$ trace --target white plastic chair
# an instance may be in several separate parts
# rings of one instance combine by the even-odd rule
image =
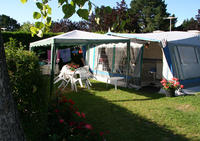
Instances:
[[[63,87],[63,91],[69,83],[70,81],[70,77],[67,73],[69,70],[66,65],[64,66],[63,66],[61,70],[59,75],[58,76],[54,78],[54,84],[59,83],[57,82],[62,81],[60,85],[57,87],[60,88],[61,86],[65,86]]]
[[[89,77],[87,69],[86,69],[83,67],[76,69],[72,78],[72,82],[74,86],[76,92],[77,92],[77,88],[76,83],[79,82],[81,86],[82,87],[83,87],[83,83],[81,82],[85,82],[85,88],[91,89],[90,88],[91,84],[89,80]],[[79,77],[76,76],[80,75],[79,76]]]

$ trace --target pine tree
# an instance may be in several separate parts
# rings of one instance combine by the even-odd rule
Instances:
[[[166,8],[167,6],[163,0],[132,0],[131,3],[131,12],[133,15],[137,15],[138,19],[138,23],[140,27],[140,31],[143,32],[151,32],[155,30],[168,30],[169,26],[169,22],[168,20],[164,20],[164,18],[169,16],[170,14],[168,13]]]

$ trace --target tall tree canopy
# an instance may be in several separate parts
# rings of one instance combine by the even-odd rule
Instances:
[[[132,0],[130,5],[131,7],[131,12],[133,15],[137,15],[138,19],[138,23],[140,27],[140,31],[143,32],[151,32],[155,30],[168,30],[169,28],[169,21],[163,19],[164,17],[168,17],[170,14],[168,13],[166,8],[167,6],[163,0]]]
[[[99,7],[101,8],[96,8],[95,13],[92,14],[89,19],[89,27],[91,31],[100,31],[107,32],[109,28],[110,28],[116,32],[136,32],[138,31],[137,18],[136,16],[130,13],[130,9],[128,9],[127,5],[125,1],[126,0],[122,0],[121,3],[118,3],[117,1],[117,6],[111,9],[107,7],[103,6]],[[96,20],[97,13],[99,16],[99,23],[101,24],[96,24]]]
[[[20,28],[20,24],[17,22],[18,21],[14,19],[9,17],[9,16],[3,14],[1,15],[0,16],[0,27],[2,28],[6,28],[6,30],[10,31],[14,31],[19,29]]]
[[[178,27],[177,26],[177,30],[185,31],[190,30],[200,30],[200,25],[197,20],[196,20],[193,18],[189,19],[184,20],[182,24]]]
[[[63,19],[59,21],[53,21],[50,29],[51,32],[66,32],[74,30],[83,30],[87,31],[88,30],[88,26],[86,21],[72,22],[71,20],[67,19]]]
[[[26,32],[30,32],[31,25],[32,26],[34,25],[28,21],[29,22],[24,22],[21,26],[19,30],[20,31]]]

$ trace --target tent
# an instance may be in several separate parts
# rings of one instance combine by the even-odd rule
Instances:
[[[33,41],[30,45],[30,50],[33,50],[43,48],[50,48],[51,50],[51,72],[50,93],[52,93],[53,84],[54,74],[54,68],[56,55],[56,51],[59,49],[63,48],[67,48],[79,45],[80,46],[87,46],[87,49],[91,48],[96,45],[102,44],[115,43],[126,43],[128,47],[127,49],[127,53],[128,52],[130,45],[130,40],[126,38],[116,37],[100,34],[88,32],[76,30],[73,31],[49,38],[34,42]],[[87,52],[87,57],[89,57],[89,55]]]
[[[160,80],[161,78],[165,78],[168,80],[172,79],[173,76],[179,78],[181,84],[185,85],[185,87],[190,87],[194,85],[199,85],[200,83],[200,36],[199,32],[179,32],[181,31],[165,32],[160,31],[152,33],[132,34],[122,34],[110,32],[106,34],[117,37],[122,37],[126,38],[131,39],[131,48],[135,46],[138,49],[140,53],[136,54],[135,58],[137,58],[135,69],[131,71],[135,73],[132,75],[140,81],[140,85],[148,83],[149,76],[153,77],[152,81],[149,81],[151,83],[156,80]],[[131,64],[131,59],[130,62]]]

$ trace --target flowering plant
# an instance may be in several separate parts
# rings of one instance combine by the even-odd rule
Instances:
[[[93,130],[94,129],[92,125],[88,123],[86,119],[87,117],[85,113],[79,111],[74,101],[73,100],[68,98],[64,95],[62,93],[59,89],[56,94],[57,98],[56,100],[51,101],[51,105],[48,109],[48,125],[47,134],[49,138],[49,141],[53,141],[57,140],[62,141],[73,141],[77,140],[84,141],[82,140],[92,141],[96,141],[105,140],[105,133],[103,132],[99,132],[99,133]]]
[[[175,90],[181,89],[185,87],[184,86],[180,84],[179,80],[177,79],[179,78],[172,78],[172,80],[170,80],[162,79],[161,83],[163,86],[163,87],[165,90],[174,94]]]
[[[80,66],[73,63],[70,64],[68,64],[69,67],[71,71],[73,71],[79,67]]]

